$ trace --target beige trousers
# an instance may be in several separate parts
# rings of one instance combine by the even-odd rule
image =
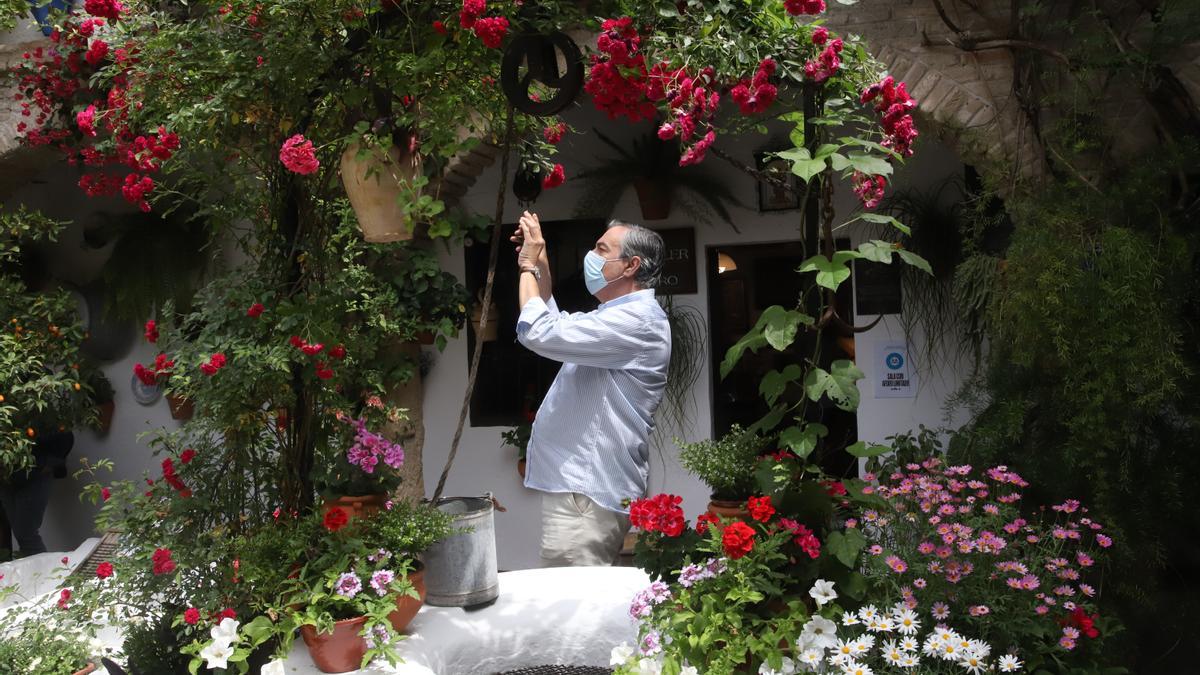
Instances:
[[[625,535],[630,530],[630,520],[628,515],[608,510],[598,505],[587,496],[577,493],[542,493],[542,523],[541,562],[543,567],[580,566],[609,566],[614,563],[622,547]]]

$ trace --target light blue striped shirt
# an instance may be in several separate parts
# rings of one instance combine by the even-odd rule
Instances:
[[[524,304],[517,325],[518,340],[534,353],[564,363],[537,413],[527,451],[526,487],[547,492],[574,492],[583,494],[610,511],[627,512],[621,501],[643,497],[647,486],[650,435],[654,427],[653,416],[663,397],[671,348],[670,329],[665,312],[656,301],[653,289],[636,291],[600,305],[598,309],[585,313],[560,312],[552,297],[548,304],[538,296]]]

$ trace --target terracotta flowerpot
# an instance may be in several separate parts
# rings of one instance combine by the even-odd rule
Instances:
[[[488,312],[488,321],[482,326],[480,326],[480,320],[482,316],[482,290],[477,296],[477,301],[472,310],[471,319],[471,323],[476,335],[476,339],[487,342],[496,340],[498,335],[498,308],[494,302],[489,305]]]
[[[384,158],[377,150],[368,151],[362,159],[358,157],[359,148],[358,144],[351,144],[342,155],[340,165],[343,184],[366,241],[373,243],[385,243],[412,239],[411,224],[401,201],[405,183],[410,183],[421,171],[420,155],[410,142],[405,148],[393,146]]]
[[[110,401],[98,404],[97,408],[98,412],[98,432],[101,434],[107,434],[111,428],[112,423],[115,412],[115,401]]]
[[[707,511],[712,514],[727,519],[740,519],[744,520],[748,518],[750,514],[745,501],[736,501],[712,500],[708,505]]]
[[[526,476],[526,459],[519,459],[517,463],[517,469],[518,473],[523,480]]]
[[[369,516],[382,510],[385,506],[389,495],[383,493],[359,496],[343,496],[335,498],[327,498],[323,500],[324,511],[334,507],[339,507],[346,511],[350,519]]]
[[[652,178],[640,177],[634,180],[634,186],[637,193],[642,215],[644,220],[660,220],[665,219],[669,216],[671,208],[671,194]]]
[[[194,413],[194,405],[191,400],[169,393],[166,397],[170,409],[171,417],[177,420],[187,420],[191,419]]]
[[[417,333],[417,341],[422,345],[433,345],[435,342],[435,333],[431,331],[421,331]]]
[[[419,611],[426,597],[426,585],[424,579],[424,566],[420,566],[407,577],[419,595],[419,600],[406,595],[396,597],[396,610],[388,615],[389,622],[397,633],[403,632]]]
[[[87,675],[93,672],[96,668],[96,664],[89,662],[85,667],[81,669],[76,671],[73,675]]]
[[[357,670],[366,651],[366,645],[360,633],[368,617],[364,616],[335,622],[332,633],[318,633],[315,627],[307,625],[301,627],[301,635],[315,665],[324,673],[341,673]]]

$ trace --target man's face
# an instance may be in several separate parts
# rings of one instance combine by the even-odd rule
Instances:
[[[607,260],[612,260],[618,258],[622,255],[622,242],[628,228],[621,226],[615,226],[606,230],[604,234],[597,240],[593,250],[599,255]]]

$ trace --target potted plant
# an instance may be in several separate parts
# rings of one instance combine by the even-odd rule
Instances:
[[[92,391],[93,399],[96,403],[97,413],[97,430],[102,434],[106,434],[110,430],[115,412],[115,393],[110,381],[98,367],[89,372],[88,382]]]
[[[709,511],[714,514],[737,517],[745,517],[745,501],[756,491],[755,472],[757,462],[767,440],[754,432],[745,430],[734,424],[728,433],[720,438],[690,443],[677,442],[681,446],[680,464],[712,489]]]
[[[396,595],[396,609],[387,617],[396,633],[402,632],[415,616],[424,602],[426,593],[424,564],[418,559],[429,547],[452,533],[451,522],[453,517],[426,504],[415,504],[407,502],[388,502],[386,508],[363,521],[363,537],[368,547],[387,554],[396,565],[402,565],[409,569],[407,576],[415,591],[415,596],[407,593]]]
[[[529,421],[514,427],[501,433],[501,437],[506,445],[517,449],[517,470],[522,479],[525,477],[526,465],[526,460],[528,445],[532,432],[533,416],[532,412],[529,417]]]
[[[420,195],[420,189],[427,180],[421,175],[422,163],[419,147],[419,135],[410,130],[397,134],[401,142],[394,145],[391,138],[366,135],[360,140],[349,144],[340,159],[340,170],[344,188],[353,208],[365,241],[373,243],[385,243],[411,239],[414,226],[413,215],[409,212],[410,206],[427,206],[433,202],[432,197]]]
[[[95,670],[98,660],[96,643],[84,634],[68,628],[58,621],[30,621],[21,624],[17,630],[5,630],[0,641],[0,673],[36,673],[40,675],[85,675]]]
[[[336,508],[344,510],[348,517],[369,515],[382,509],[389,495],[401,482],[399,471],[404,461],[404,450],[402,446],[369,429],[366,420],[362,417],[352,419],[344,415],[338,415],[338,419],[345,425],[350,436],[340,448],[331,448],[330,455],[325,457],[314,483],[325,499],[324,504],[326,511]],[[398,420],[401,413],[395,411]]]
[[[616,156],[596,167],[580,173],[576,179],[585,181],[588,191],[577,207],[577,214],[609,216],[625,189],[632,184],[636,191],[644,220],[662,220],[669,216],[673,199],[694,198],[725,222],[734,225],[728,205],[741,205],[726,183],[696,167],[679,167],[679,153],[676,144],[662,141],[652,130],[637,136],[628,148],[617,143],[600,131],[593,130],[597,137],[616,152]],[[703,215],[704,209],[692,209],[688,212],[698,216]]]

